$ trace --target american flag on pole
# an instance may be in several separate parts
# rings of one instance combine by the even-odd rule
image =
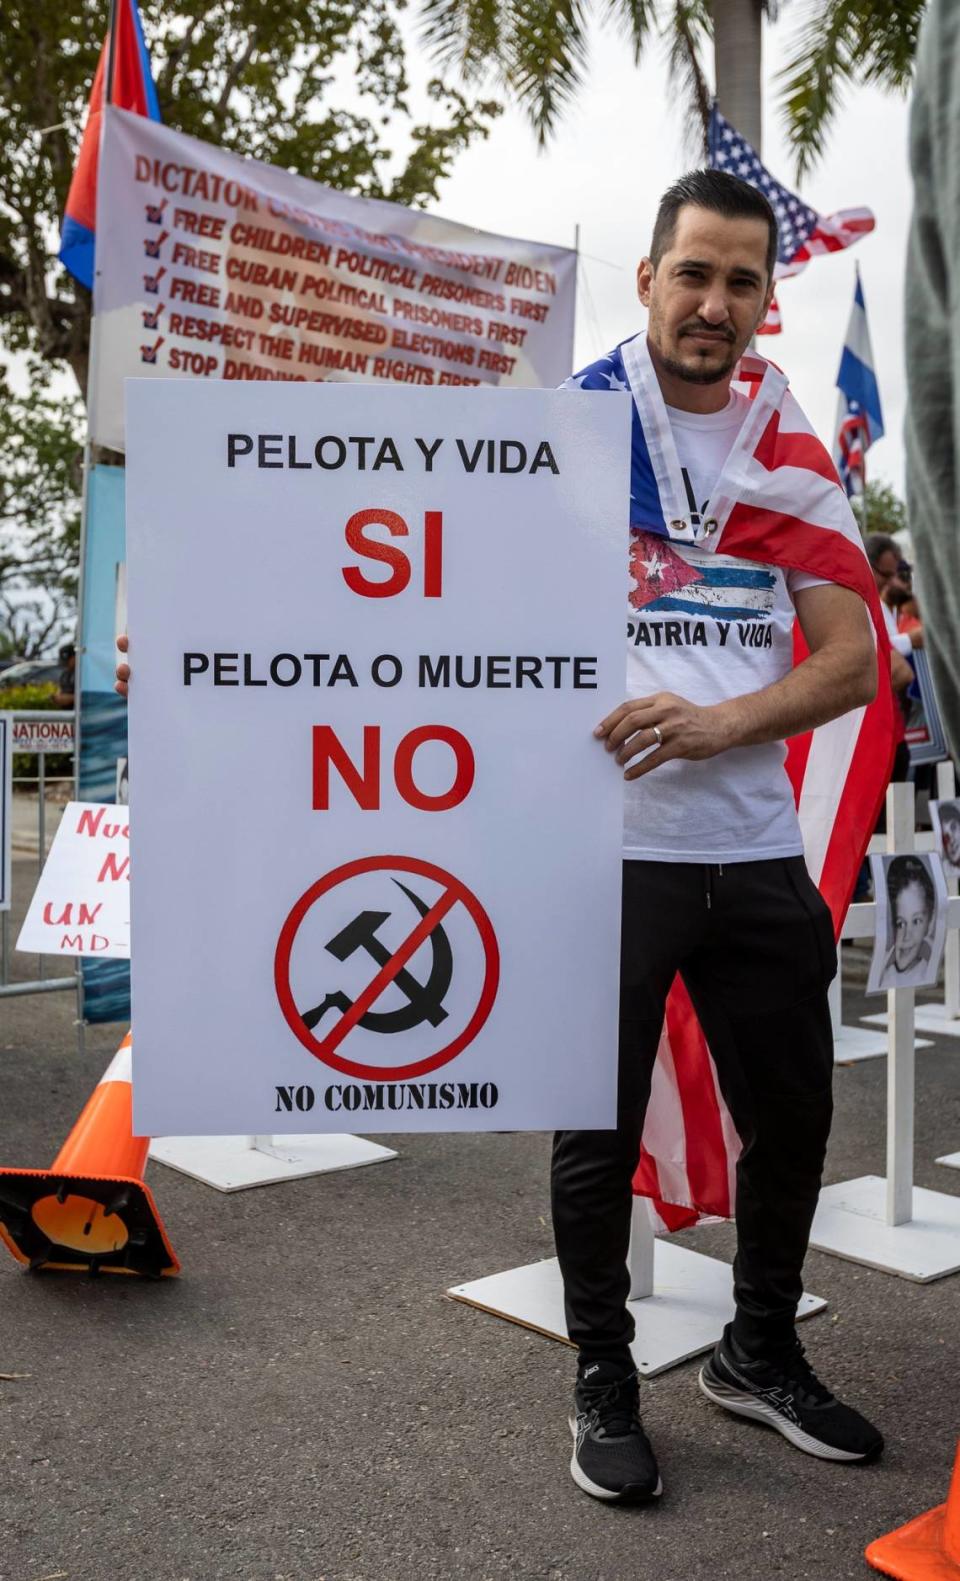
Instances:
[[[774,272],[776,280],[800,273],[812,257],[844,250],[875,228],[874,216],[868,208],[842,210],[829,217],[822,216],[774,178],[763,164],[755,150],[725,118],[714,104],[711,111],[708,139],[709,166],[739,177],[758,190],[769,200],[777,219],[779,231],[778,257]],[[777,333],[781,329],[779,307],[775,304],[759,333]]]
[[[850,507],[830,457],[790,392],[785,375],[765,358],[750,352],[741,359],[733,384],[753,402],[709,502],[709,514],[719,526],[697,546],[806,573],[854,589],[868,606],[875,636],[880,683],[876,700],[788,743],[787,770],[794,788],[808,869],[830,908],[838,934],[886,788],[893,754],[894,703],[889,681],[889,644],[873,578]],[[721,1095],[713,1060],[683,983],[678,977],[669,996],[634,1190],[654,1200],[661,1227],[672,1231],[707,1215],[732,1216],[739,1138]],[[566,389],[633,391],[633,399],[630,529],[678,541],[694,541],[675,444],[644,332],[567,381]],[[795,663],[806,655],[798,627],[795,639]]]

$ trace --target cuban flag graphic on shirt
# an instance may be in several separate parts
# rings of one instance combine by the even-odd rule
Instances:
[[[686,559],[655,535],[635,529],[631,531],[630,567],[632,585],[628,600],[631,608],[648,613],[678,613],[699,617],[708,616],[723,621],[768,619],[776,598],[777,577],[775,572],[726,556],[702,556],[703,564]]]

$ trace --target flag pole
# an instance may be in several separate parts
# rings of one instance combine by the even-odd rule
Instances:
[[[861,439],[862,447],[861,478],[863,497],[863,512],[864,534],[869,533],[868,515],[866,457],[870,442],[869,427],[869,421],[866,412],[861,411]],[[855,297],[863,292],[859,268],[859,261],[855,258]]]
[[[89,415],[91,394],[96,373],[96,342],[95,315],[91,311],[90,336],[85,397],[86,417],[86,434],[83,452],[81,513],[78,574],[74,720],[74,797],[79,801],[81,793],[82,708],[85,649],[84,637],[85,567],[88,542],[90,477],[92,466],[92,440]],[[117,10],[119,0],[110,0],[106,77],[104,85],[104,107],[113,102]],[[76,1020],[78,1053],[83,1054],[85,1046],[85,1001],[82,963],[77,964],[77,1009]]]
[[[107,64],[104,98],[105,105],[113,104],[113,91],[116,47],[116,27],[118,4],[118,0],[110,0]]]

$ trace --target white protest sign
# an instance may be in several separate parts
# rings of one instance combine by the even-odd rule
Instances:
[[[14,715],[10,712],[0,712],[0,911],[10,910],[12,902],[12,741],[14,726]]]
[[[224,378],[233,380],[385,382],[414,386],[554,386],[572,369],[576,252],[567,248],[496,235],[397,204],[351,196],[282,169],[236,155],[135,114],[108,107],[104,115],[98,198],[93,372],[89,404],[91,435],[100,444],[123,449],[123,376]]]
[[[26,952],[124,959],[130,955],[129,833],[126,810],[107,805],[71,801],[64,811],[18,939],[16,949]]]
[[[134,1125],[141,1134],[611,1127],[615,1121],[622,773],[591,732],[624,693],[622,610],[627,568],[630,400],[550,391],[445,391],[128,381],[127,507],[133,856]]]

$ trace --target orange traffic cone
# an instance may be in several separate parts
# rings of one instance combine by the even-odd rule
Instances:
[[[947,1502],[918,1517],[868,1546],[864,1555],[871,1566],[898,1581],[960,1581],[960,1444],[958,1449]]]
[[[177,1274],[180,1268],[149,1190],[142,1181],[150,1139],[132,1136],[131,1038],[129,1031],[48,1171],[0,1169],[0,1236],[18,1261],[35,1270],[43,1267],[63,1270],[136,1274],[152,1277]]]

